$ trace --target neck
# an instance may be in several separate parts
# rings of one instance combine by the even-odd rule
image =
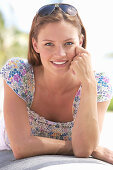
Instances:
[[[80,81],[78,80],[77,79],[74,74],[74,77],[71,72],[66,72],[66,73],[62,75],[63,74],[54,74],[52,73],[51,75],[51,73],[44,70],[43,73],[43,81],[48,91],[52,92],[54,94],[63,94],[67,92],[75,87],[75,88],[79,86],[80,86]]]

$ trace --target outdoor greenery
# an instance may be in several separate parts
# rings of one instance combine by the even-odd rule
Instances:
[[[0,11],[0,68],[2,67],[9,58],[15,57],[19,57],[26,58],[27,54],[28,42],[28,34],[22,32],[17,29],[18,28],[12,27],[8,28],[5,26],[5,22],[2,14]]]
[[[113,111],[113,99],[112,97],[110,104],[108,108],[108,111]]]
[[[25,58],[27,57],[28,41],[28,34],[25,33],[20,31],[16,28],[14,27],[8,28],[5,26],[5,22],[2,14],[0,11],[0,70],[1,68],[9,58],[16,57],[20,57]],[[111,102],[108,108],[108,111],[113,111],[113,97],[111,101]],[[110,57],[113,56],[113,54],[110,54]]]

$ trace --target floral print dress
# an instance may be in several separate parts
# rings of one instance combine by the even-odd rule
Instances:
[[[76,114],[79,106],[80,101],[81,89],[81,85],[75,96],[72,107],[73,115],[73,121],[64,123],[59,122],[55,122],[47,120],[43,117],[41,116],[37,113],[30,109],[31,105],[32,105],[35,89],[35,84],[33,68],[28,62],[27,60],[20,58],[15,57],[7,61],[7,62],[2,68],[0,73],[4,80],[5,80],[7,84],[20,98],[26,102],[26,105],[29,117],[29,121],[31,128],[31,135],[39,136],[44,137],[57,139],[62,140],[71,140],[71,131],[74,124],[74,119],[76,118]],[[95,73],[95,77],[97,82],[97,102],[101,102],[109,100],[112,98],[112,86],[111,86],[109,77],[104,73]],[[2,117],[1,123],[1,127],[0,138],[2,142],[0,144],[0,150],[7,149],[11,149],[6,130],[5,128],[4,117]]]

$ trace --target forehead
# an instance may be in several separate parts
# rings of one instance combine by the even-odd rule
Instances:
[[[61,22],[49,23],[43,26],[40,30],[38,35],[38,39],[42,40],[46,38],[46,39],[51,38],[51,39],[55,39],[62,38],[60,39],[64,38],[67,39],[65,38],[69,39],[67,38],[73,38],[77,36],[78,36],[78,31],[77,27],[76,27],[70,23],[63,21]]]

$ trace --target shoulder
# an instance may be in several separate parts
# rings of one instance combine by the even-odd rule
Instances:
[[[110,77],[108,73],[102,72],[98,72],[100,73],[95,73],[95,77],[97,82],[97,101],[99,102],[106,101],[111,99],[113,94],[113,89]]]
[[[6,63],[2,68],[1,70],[1,74],[6,74],[4,73],[9,72],[11,74],[12,72],[12,76],[17,73],[21,73],[18,75],[22,76],[23,74],[23,77],[30,68],[31,67],[28,63],[26,59],[18,58],[20,57],[17,57],[9,59]]]
[[[6,81],[7,85],[9,85],[12,90],[21,98],[26,101],[27,99],[27,92],[28,90],[29,78],[32,82],[31,78],[32,80],[33,71],[32,66],[28,63],[27,59],[23,59],[18,57],[13,58],[9,59],[6,63],[2,68],[0,73],[5,81]]]
[[[17,57],[9,59],[6,63],[2,68],[0,73],[8,85],[9,84],[13,84],[11,85],[15,84],[16,86],[18,85],[22,85],[23,82],[25,84],[26,83],[25,79],[26,81],[29,72],[32,68],[30,67],[33,67],[29,64],[28,63],[26,59],[18,58],[20,57]]]

